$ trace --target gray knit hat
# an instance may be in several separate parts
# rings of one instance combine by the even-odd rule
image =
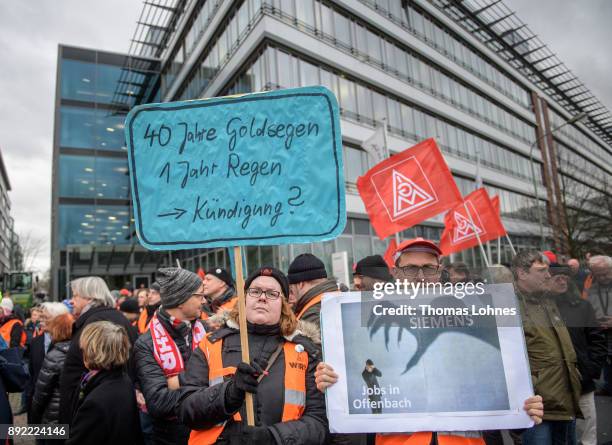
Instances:
[[[156,280],[160,286],[161,303],[164,308],[175,308],[186,301],[199,289],[202,284],[202,279],[196,274],[185,269],[173,267],[168,268],[162,268],[158,270],[158,275]]]

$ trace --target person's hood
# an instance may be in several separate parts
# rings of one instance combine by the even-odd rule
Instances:
[[[321,344],[320,328],[314,323],[302,320],[298,320],[297,326],[293,333],[282,337],[289,341],[293,341],[298,336],[302,336],[309,339],[313,343],[317,345]],[[231,319],[229,318],[230,312],[228,311],[224,311],[209,318],[210,322],[219,323],[221,327],[227,327],[232,329],[239,330],[239,325]]]

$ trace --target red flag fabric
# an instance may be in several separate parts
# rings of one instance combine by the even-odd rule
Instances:
[[[496,213],[497,214],[501,216],[500,207],[500,199],[498,195],[496,195],[491,198],[491,202],[493,206]]]
[[[205,275],[206,275],[204,270],[200,267],[199,269],[198,267],[197,275],[203,280],[205,279]]]
[[[376,233],[382,239],[410,227],[453,207],[462,201],[461,195],[443,156],[434,139],[427,139],[410,148],[379,163],[356,181],[358,189]]]
[[[498,213],[495,209],[485,189],[480,188],[466,196],[463,203],[459,204],[445,215],[445,228],[440,241],[440,247],[444,255],[457,252],[478,245],[477,233],[483,243],[505,235],[505,229]],[[467,213],[466,206],[473,221],[473,227]]]
[[[394,255],[397,249],[397,243],[394,237],[389,243],[387,250],[386,250],[383,258],[390,269],[394,267],[395,267],[394,259]]]

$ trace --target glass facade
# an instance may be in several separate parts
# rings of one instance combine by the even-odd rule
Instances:
[[[536,139],[535,126],[506,107],[413,49],[377,21],[361,19],[334,2],[322,0],[244,0],[233,4],[192,65],[185,67],[185,63],[219,9],[219,1],[199,1],[183,32],[186,37],[174,47],[163,74],[166,92],[182,69],[187,73],[170,100],[182,100],[211,95],[220,96],[275,89],[315,85],[324,85],[336,94],[343,118],[373,130],[386,118],[390,134],[411,143],[434,136],[445,153],[473,164],[479,159],[482,166],[531,184],[532,176],[529,158],[510,145],[504,145],[449,119],[369,82],[367,74],[355,76],[303,54],[291,45],[279,44],[272,36],[263,42],[220,91],[208,91],[209,85],[217,78],[262,16],[270,15],[378,70],[382,71],[504,132],[522,144],[529,144]],[[410,1],[392,0],[381,1],[355,0],[368,5],[377,13],[393,21],[454,63],[458,64],[526,110],[531,110],[531,99],[529,91],[471,45]],[[325,260],[327,268],[331,271],[331,253],[341,251],[348,253],[350,263],[367,255],[385,252],[387,241],[378,240],[365,217],[350,218],[345,233],[332,242],[314,244],[251,248],[246,249],[247,268],[270,262],[286,270],[290,260],[300,253],[312,252]],[[502,217],[532,224],[537,218],[538,206],[534,197],[485,183],[491,194],[500,196]],[[355,180],[372,166],[370,157],[357,146],[345,142],[343,148],[345,177],[348,191],[356,194]],[[226,255],[219,257],[221,249],[183,252],[181,261],[193,269],[227,261]],[[443,229],[434,223],[410,228],[401,237],[423,236],[437,240]],[[457,176],[456,182],[464,195],[475,189],[474,180]],[[457,256],[472,264],[480,264],[480,252],[472,249]],[[515,245],[534,245],[538,242],[529,234],[512,237]],[[505,242],[501,244],[501,261],[510,260],[508,247]],[[546,209],[546,201],[542,200],[540,208]],[[494,257],[498,247],[493,246]]]
[[[482,165],[498,170],[506,174],[525,179],[531,179],[529,158],[480,136],[395,97],[378,91],[360,81],[354,80],[343,73],[305,60],[282,49],[267,45],[250,64],[246,66],[235,82],[227,87],[220,95],[228,95],[253,91],[259,91],[268,87],[288,88],[311,85],[324,85],[337,95],[343,117],[370,126],[387,118],[389,132],[403,138],[415,142],[435,135],[441,147],[445,152],[474,162],[479,151]],[[356,177],[349,171],[346,178]]]
[[[301,10],[312,9],[314,16],[321,18],[311,23],[301,22],[301,29],[330,43],[354,57],[384,71],[472,115],[505,132],[526,142],[533,140],[534,130],[532,126],[495,103],[472,87],[466,85],[455,76],[445,71],[403,44],[362,20],[355,17],[351,17],[337,6],[314,0],[298,1]],[[293,24],[300,20],[296,14],[295,3],[291,0],[283,2],[263,2],[273,7],[270,12],[282,18],[288,23]],[[521,105],[527,109],[530,105],[529,95],[521,88]],[[348,90],[345,97],[354,97]],[[395,3],[401,6],[399,0]]]
[[[519,104],[528,109],[531,107],[531,101],[527,90],[509,76],[501,69],[488,59],[478,52],[467,42],[454,33],[443,24],[412,1],[403,2],[402,0],[358,0],[369,6],[380,15],[395,22],[443,55],[471,72]],[[406,9],[401,5],[406,3]]]
[[[63,46],[59,49],[56,121],[53,175],[53,195],[52,270],[53,290],[59,298],[66,298],[65,282],[76,276],[93,275],[103,276],[111,286],[124,286],[126,281],[131,282],[134,272],[148,276],[159,262],[158,256],[153,254],[137,257],[143,249],[137,245],[130,197],[130,188],[126,146],[124,136],[124,123],[128,110],[145,90],[153,96],[159,94],[151,76],[159,71],[159,63],[153,60],[137,59],[114,53]]]
[[[96,244],[127,244],[131,241],[130,218],[130,206],[122,206],[81,204],[60,204],[59,209],[59,243],[62,248],[71,245]]]
[[[63,59],[61,69],[63,74],[61,81],[61,98],[68,99],[105,104],[111,104],[117,83],[121,75],[121,66],[117,66],[67,59]]]
[[[610,156],[612,156],[612,149],[603,147],[603,146],[595,142],[581,131],[572,125],[564,125],[567,120],[551,109],[549,109],[551,121],[551,126],[558,129],[555,133],[555,137],[564,139],[571,144],[577,145],[582,148],[597,156],[609,166],[610,164]]]
[[[350,18],[339,10],[317,0],[259,1],[246,0],[226,18],[220,35],[211,41],[179,91],[178,97],[183,100],[201,96],[204,91],[244,38],[262,11],[278,16],[287,22],[316,37],[331,43],[358,59],[368,63],[456,107],[526,143],[532,142],[535,135],[533,126],[513,114],[408,48],[357,18]],[[269,72],[270,84],[285,87],[293,84],[290,79],[296,65],[289,65],[280,57],[278,73]],[[356,105],[357,94],[350,86],[340,83],[336,89],[343,108],[353,112]],[[364,114],[364,117],[376,120],[376,116]],[[528,99],[527,93],[523,90],[524,96]]]
[[[60,248],[70,245],[85,244],[131,244],[129,193],[129,181],[124,130],[125,110],[119,111],[116,106],[111,105],[121,75],[123,59],[116,59],[116,65],[96,62],[96,52],[80,59],[71,58],[69,49],[60,61],[61,78],[59,91],[61,100],[58,114],[59,124],[59,156],[57,160],[58,230],[56,237]]]
[[[118,158],[87,156],[61,155],[59,165],[59,192],[61,197],[76,198],[94,198],[129,199],[129,183],[128,168],[126,159]]]
[[[60,110],[60,143],[61,147],[94,149],[101,150],[126,151],[124,132],[125,115],[103,108],[80,107],[63,105]]]

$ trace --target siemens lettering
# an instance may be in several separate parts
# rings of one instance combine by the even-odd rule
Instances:
[[[291,147],[295,138],[299,138],[311,136],[311,135],[318,136],[319,132],[319,124],[311,122],[294,124],[295,123],[270,123],[268,118],[259,121],[254,117],[246,124],[238,117],[233,117],[228,122],[226,128],[227,135],[229,136],[229,151],[234,151],[238,138],[246,138],[244,137],[257,138],[263,137],[284,139],[284,146],[288,151]]]

